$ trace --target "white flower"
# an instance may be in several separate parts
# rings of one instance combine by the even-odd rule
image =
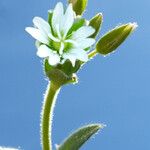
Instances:
[[[76,30],[71,31],[71,30],[74,24],[75,26],[76,16],[70,3],[65,12],[63,6],[63,5],[60,1],[56,6],[52,13],[52,15],[51,22],[49,23],[39,17],[34,17],[33,22],[35,27],[27,27],[26,30],[30,35],[38,41],[38,48],[37,55],[40,57],[44,58],[48,58],[49,64],[54,66],[60,63],[64,63],[66,60],[70,60],[73,66],[75,66],[76,59],[85,62],[88,60],[87,49],[88,48],[92,46],[95,42],[94,38],[89,38],[89,36],[93,34],[95,31],[92,27],[84,25],[79,26]]]

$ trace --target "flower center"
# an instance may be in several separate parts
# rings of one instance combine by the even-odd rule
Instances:
[[[63,52],[67,52],[68,50],[72,48],[72,44],[68,42],[67,42],[63,39],[61,39],[60,42],[52,41],[51,46],[52,44],[52,48],[60,54]],[[60,51],[61,51],[61,52],[60,53]]]
[[[52,48],[53,46],[54,50],[59,51],[61,44],[62,43],[58,42],[52,41]]]

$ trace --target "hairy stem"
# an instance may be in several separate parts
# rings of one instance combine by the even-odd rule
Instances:
[[[88,58],[91,59],[95,56],[97,55],[97,50],[95,50],[91,51],[88,55]]]
[[[42,149],[45,150],[52,150],[52,137],[51,139],[52,133],[52,123],[54,107],[56,102],[56,99],[60,89],[60,86],[57,86],[55,83],[51,82],[50,84],[50,81],[45,94],[43,106],[41,114],[41,139]]]

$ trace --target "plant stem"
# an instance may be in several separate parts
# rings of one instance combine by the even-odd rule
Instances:
[[[97,51],[95,50],[91,51],[88,55],[89,60],[90,59],[97,55]]]
[[[45,94],[43,106],[41,116],[41,139],[42,149],[45,150],[52,150],[52,137],[51,139],[52,133],[52,123],[54,107],[56,102],[56,99],[60,89],[60,86],[57,86],[55,83],[51,82],[50,84],[50,81]]]

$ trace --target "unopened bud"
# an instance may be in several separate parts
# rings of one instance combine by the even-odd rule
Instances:
[[[137,24],[135,23],[127,23],[129,24],[125,24],[115,28],[104,35],[98,42],[96,46],[96,48],[97,52],[101,54],[106,55],[116,50],[125,40],[137,27]]]
[[[88,0],[68,0],[69,3],[72,3],[73,7],[74,12],[75,10],[76,15],[83,15],[81,14],[85,11],[87,4]]]
[[[91,38],[95,38],[97,35],[101,27],[102,23],[103,17],[101,13],[99,13],[91,19],[89,23],[89,26],[91,26],[95,29],[95,33],[94,31],[93,35],[90,36]]]

